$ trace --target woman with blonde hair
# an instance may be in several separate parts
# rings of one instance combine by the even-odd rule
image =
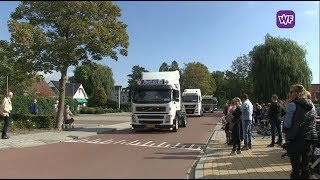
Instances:
[[[287,107],[287,111],[284,122],[284,127],[286,142],[288,142],[287,151],[290,156],[290,160],[292,168],[292,172],[290,176],[291,179],[310,179],[309,162],[309,155],[313,142],[318,139],[316,130],[315,113],[313,113],[313,104],[307,98],[307,92],[303,85],[299,84],[295,84],[290,87],[290,92],[289,97],[290,101]]]
[[[235,107],[234,111],[232,113],[233,118],[232,121],[233,125],[232,130],[232,137],[233,147],[232,151],[230,155],[242,154],[241,153],[241,149],[240,151],[241,143],[242,139],[243,141],[243,131],[241,117],[242,114],[241,109],[241,105],[242,103],[240,98],[239,97],[235,97],[233,100],[233,104]]]

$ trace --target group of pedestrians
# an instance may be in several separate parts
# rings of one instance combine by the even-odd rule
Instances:
[[[231,131],[230,135],[229,134],[226,136],[230,136],[230,140],[232,142],[233,148],[231,154],[231,155],[240,154],[241,154],[241,150],[248,150],[252,148],[252,140],[251,142],[252,134],[252,122],[253,106],[249,99],[247,94],[243,94],[241,98],[237,97],[233,98],[231,102],[227,108],[226,115],[226,120],[227,124],[225,130],[229,132]],[[241,142],[244,141],[244,145],[241,149]]]
[[[4,122],[2,130],[1,138],[4,139],[9,139],[8,132],[12,119],[12,104],[11,100],[13,96],[13,92],[11,91],[9,91],[2,101],[0,108],[0,117]],[[66,105],[64,111],[64,123],[67,124],[71,125],[74,121],[73,117],[73,113],[71,111],[69,105]],[[38,100],[34,99],[30,106],[30,108],[29,110],[31,114],[36,115],[38,114],[38,106],[37,101]],[[54,104],[54,111],[55,119],[58,111],[58,102],[60,101],[56,101],[56,104]]]
[[[292,169],[290,177],[292,179],[306,179],[310,178],[310,174],[309,165],[311,152],[315,146],[319,145],[318,137],[316,129],[316,118],[317,114],[314,106],[311,100],[311,94],[300,84],[295,84],[291,86],[286,103],[281,102],[276,94],[272,95],[270,103],[266,113],[271,125],[271,136],[272,134],[271,142],[267,147],[272,147],[276,144],[283,146],[283,139],[282,134],[284,131],[285,137],[284,139],[287,146],[287,152],[290,158]],[[252,148],[252,143],[251,139],[252,137],[253,107],[249,99],[247,94],[243,94],[241,99],[237,97],[233,98],[224,112],[226,115],[226,132],[231,131],[229,136],[233,146],[230,155],[240,154],[244,150],[248,150]],[[278,140],[275,142],[276,131],[278,135]],[[241,143],[243,140],[243,146],[241,149]],[[283,118],[283,128],[281,128],[282,122]]]

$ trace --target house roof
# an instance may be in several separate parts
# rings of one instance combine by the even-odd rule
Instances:
[[[56,96],[55,92],[53,91],[45,81],[41,81],[39,82],[34,82],[28,89],[29,92],[33,92],[39,95],[39,96],[43,96],[48,97]]]
[[[66,91],[65,96],[68,97],[73,97],[74,95],[77,91],[81,85],[81,83],[66,83]],[[59,94],[59,89],[60,85],[59,81],[51,81],[55,87],[56,87],[58,91],[54,92],[57,93]]]

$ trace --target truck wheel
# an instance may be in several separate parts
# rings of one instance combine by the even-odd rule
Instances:
[[[179,121],[178,123],[179,119],[179,117],[178,119],[176,114],[174,121],[175,127],[174,125],[173,131],[176,132],[178,131],[179,125]]]

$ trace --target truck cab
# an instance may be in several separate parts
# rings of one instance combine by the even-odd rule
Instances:
[[[133,93],[131,118],[132,120],[132,130],[157,129],[165,129],[172,130],[176,132],[179,127],[186,127],[187,121],[185,114],[181,112],[181,96],[179,79],[180,77],[179,71],[172,71],[168,72],[143,72],[141,81],[139,81],[137,86]]]
[[[214,102],[213,95],[206,95],[202,97],[202,108],[203,112],[213,112],[214,110]]]
[[[182,100],[183,112],[190,116],[199,116],[199,117],[203,115],[202,106],[202,101],[201,90],[199,89],[185,89],[183,93],[182,94]]]

